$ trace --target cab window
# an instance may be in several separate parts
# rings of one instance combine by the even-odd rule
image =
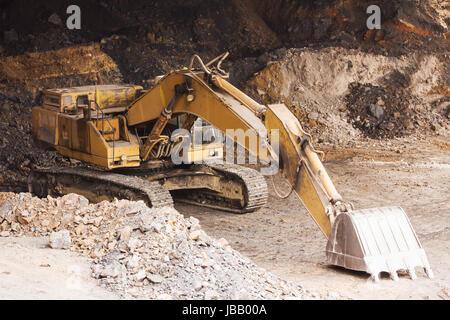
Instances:
[[[88,95],[81,95],[77,97],[77,108],[89,107],[89,102]]]

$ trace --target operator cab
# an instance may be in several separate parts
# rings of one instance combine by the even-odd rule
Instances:
[[[191,130],[192,141],[190,153],[190,158],[197,159],[201,156],[204,161],[209,161],[223,158],[223,136],[222,132],[213,126],[203,119],[200,118],[195,121],[193,126]]]

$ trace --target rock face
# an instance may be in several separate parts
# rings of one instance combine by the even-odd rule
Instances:
[[[99,279],[100,284],[119,293],[125,298],[168,299],[299,299],[314,298],[300,286],[291,284],[263,270],[237,251],[233,250],[225,239],[217,240],[207,235],[196,218],[186,218],[173,208],[150,209],[142,202],[135,202],[124,200],[109,202],[105,201],[98,204],[90,204],[86,198],[73,194],[58,198],[39,199],[28,194],[24,193],[10,196],[0,203],[0,235],[5,231],[9,235],[44,235],[50,237],[50,247],[77,251],[92,258],[92,277]]]
[[[7,44],[17,41],[18,41],[18,36],[17,32],[13,29],[10,29],[12,30],[4,31],[4,42]]]

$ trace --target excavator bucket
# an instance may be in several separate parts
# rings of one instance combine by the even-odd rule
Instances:
[[[406,270],[412,279],[416,279],[415,267],[423,267],[429,278],[433,276],[427,257],[405,212],[399,207],[385,207],[353,211],[338,215],[333,226],[326,249],[327,260],[329,264],[343,267],[348,269],[368,272],[375,281],[379,281],[379,273],[388,272],[393,280],[398,280],[397,270]]]

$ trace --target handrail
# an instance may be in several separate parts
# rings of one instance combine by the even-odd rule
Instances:
[[[110,119],[105,119],[105,114],[96,101],[92,101],[90,102],[94,102],[95,107],[97,112],[96,117],[96,125],[98,128],[98,111],[100,111],[102,115],[102,128],[101,133],[104,138],[105,138],[104,131],[104,121],[106,120],[110,127],[112,128],[113,132],[113,164],[115,160],[115,135],[116,129],[109,120]]]
[[[213,74],[218,76],[224,79],[228,79],[229,77],[229,73],[225,72],[221,67],[222,62],[229,56],[229,52],[225,52],[225,53],[215,58],[210,61],[205,65],[202,59],[196,54],[193,55],[190,60],[189,66],[189,70],[193,70],[195,60],[197,60],[199,63],[202,70],[209,75]],[[217,62],[215,68],[208,68],[212,65]]]

